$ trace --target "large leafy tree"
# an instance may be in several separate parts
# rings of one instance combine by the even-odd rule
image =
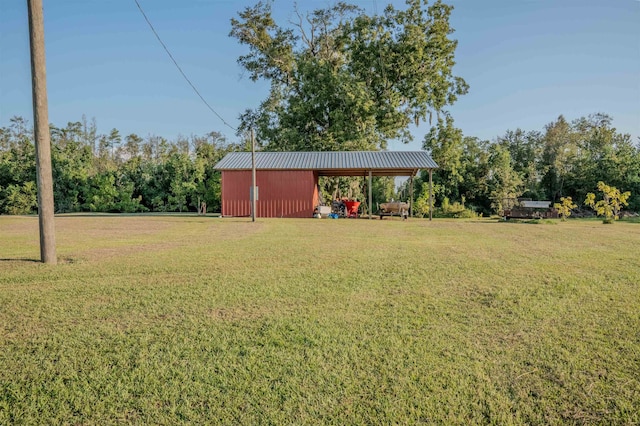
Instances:
[[[524,188],[523,196],[537,199],[544,196],[539,189],[539,185],[541,177],[539,172],[540,162],[543,146],[543,138],[541,133],[537,131],[526,132],[520,129],[516,129],[515,131],[507,130],[505,134],[497,139],[497,143],[501,145],[509,151],[514,171],[518,173],[523,180]]]
[[[505,148],[499,144],[494,144],[489,147],[489,172],[487,185],[490,192],[491,205],[495,212],[498,213],[503,210],[506,200],[518,198],[522,193],[522,181],[519,174],[514,170],[510,152]]]
[[[575,171],[575,160],[578,153],[578,147],[575,134],[570,124],[561,114],[556,121],[548,124],[545,128],[545,133],[542,140],[543,147],[542,148],[540,166],[542,177],[541,184],[544,189],[548,199],[555,201],[565,194],[565,190],[564,186],[571,173]]]
[[[468,207],[478,212],[488,215],[491,211],[490,207],[491,203],[487,182],[490,174],[489,151],[490,142],[485,140],[481,140],[475,137],[463,137],[463,147],[461,159],[461,168],[462,182],[459,183],[458,190],[462,204],[467,203]]]
[[[598,113],[572,121],[572,126],[578,148],[572,171],[567,180],[566,190],[577,199],[582,199],[597,186],[599,181],[605,181],[611,185],[630,190],[634,196],[630,202],[635,206],[640,200],[636,194],[640,191],[640,146],[634,145],[629,134],[620,134],[612,125],[612,118],[606,114]]]
[[[222,190],[221,181],[221,171],[214,169],[215,164],[223,158],[227,153],[241,149],[240,145],[228,143],[225,137],[220,132],[211,132],[203,137],[194,137],[193,142],[195,153],[195,168],[203,173],[201,179],[197,181],[197,185],[194,195],[193,203],[196,204],[198,200],[205,202],[209,211],[221,211],[221,194]]]
[[[430,132],[425,135],[423,144],[423,148],[429,151],[432,157],[440,167],[437,171],[434,177],[434,182],[438,190],[437,198],[440,202],[444,197],[457,200],[460,196],[459,191],[459,186],[463,181],[463,166],[462,162],[463,150],[463,136],[461,130],[454,127],[452,117],[446,117],[446,120],[438,119],[437,125],[431,128]]]
[[[245,132],[250,127],[256,128],[258,141],[272,150],[364,150],[384,148],[388,139],[411,140],[409,125],[430,119],[434,115],[447,115],[446,107],[454,103],[458,96],[467,92],[468,87],[464,80],[453,75],[454,55],[457,42],[449,37],[453,32],[448,20],[453,7],[438,1],[429,6],[427,1],[408,0],[403,11],[389,5],[381,16],[370,16],[356,6],[341,2],[327,8],[304,13],[297,10],[289,26],[281,26],[274,21],[270,2],[260,2],[240,13],[238,19],[232,19],[231,36],[250,48],[238,61],[255,81],[262,79],[271,82],[270,94],[257,109],[246,111],[241,117],[240,131]]]
[[[87,202],[86,194],[89,178],[94,173],[93,166],[93,152],[92,147],[83,143],[82,138],[82,127],[80,122],[69,122],[66,127],[51,127],[51,148],[54,197],[56,212],[71,212],[81,210],[83,205]]]

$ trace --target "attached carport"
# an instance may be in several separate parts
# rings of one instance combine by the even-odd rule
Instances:
[[[256,152],[255,157],[255,168],[258,179],[259,194],[258,199],[262,203],[266,203],[262,209],[258,208],[259,216],[302,217],[309,217],[318,200],[317,187],[318,176],[354,176],[368,178],[368,197],[369,217],[372,218],[372,176],[407,176],[410,180],[410,210],[413,210],[413,180],[419,170],[428,170],[429,178],[430,200],[432,200],[432,171],[439,167],[425,151],[350,151],[346,152]],[[222,216],[245,216],[250,209],[250,199],[252,160],[250,152],[234,152],[227,155],[214,166],[222,172]],[[432,209],[430,204],[430,220]]]

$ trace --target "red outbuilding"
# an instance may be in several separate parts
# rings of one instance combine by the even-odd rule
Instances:
[[[432,170],[439,167],[425,151],[406,152],[392,151],[362,151],[358,152],[259,152],[255,153],[256,183],[258,190],[256,209],[256,217],[311,217],[315,207],[319,204],[318,181],[319,176],[356,176],[369,177],[369,188],[372,176],[408,176],[412,179],[420,169]],[[214,168],[222,171],[222,216],[251,216],[251,201],[252,161],[250,152],[233,152],[224,157]],[[371,193],[369,207],[371,215]]]

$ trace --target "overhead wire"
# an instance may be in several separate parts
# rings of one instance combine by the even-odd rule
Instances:
[[[235,131],[238,130],[232,126],[217,112],[210,105],[201,94],[184,72],[176,60],[160,37],[139,3],[138,0],[133,0],[137,6],[145,20],[155,36],[166,52],[180,73],[187,82],[202,101],[208,108],[212,112],[221,120],[223,124]]]

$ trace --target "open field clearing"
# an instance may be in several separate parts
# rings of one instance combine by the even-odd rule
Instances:
[[[59,266],[39,264],[37,217],[0,217],[0,423],[133,424],[430,424],[640,424],[640,224],[581,221],[541,225],[453,220],[328,220],[296,219],[250,220],[187,216],[75,216],[56,217]]]

